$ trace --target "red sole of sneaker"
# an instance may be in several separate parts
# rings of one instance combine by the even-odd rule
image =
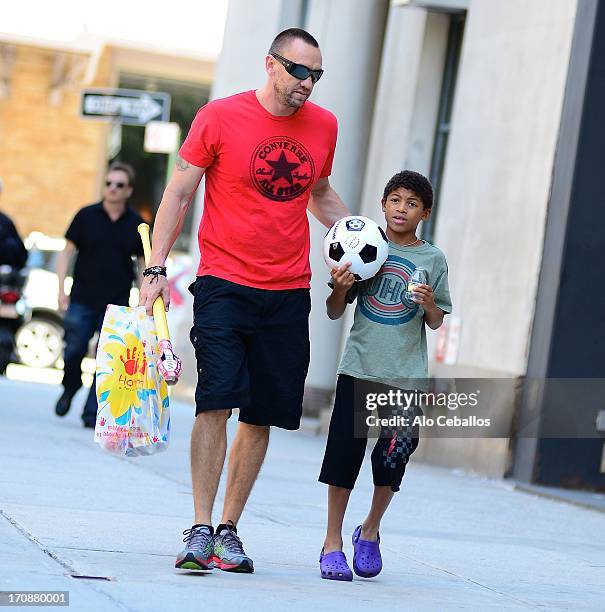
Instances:
[[[244,562],[240,564],[230,564],[221,562],[217,557],[214,557],[213,560],[214,567],[222,570],[222,571],[242,573],[253,573],[254,571],[253,567],[248,562]]]

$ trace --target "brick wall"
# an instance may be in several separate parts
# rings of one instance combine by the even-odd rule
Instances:
[[[12,72],[10,97],[0,100],[0,176],[5,186],[0,199],[0,208],[12,217],[22,237],[35,230],[52,235],[62,235],[73,215],[81,206],[98,198],[101,175],[104,171],[104,158],[108,125],[100,122],[84,120],[79,117],[79,101],[84,73],[80,74],[74,83],[61,90],[56,103],[51,105],[49,95],[57,51],[31,46],[17,45],[15,62]],[[111,87],[111,53],[107,49],[98,61],[95,79],[86,86]],[[71,54],[70,61],[80,58],[84,69],[87,64],[88,57]]]

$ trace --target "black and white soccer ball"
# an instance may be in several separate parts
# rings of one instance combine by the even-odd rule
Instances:
[[[324,258],[327,264],[331,268],[339,267],[348,262],[352,263],[349,269],[358,281],[368,279],[376,275],[388,257],[388,240],[383,230],[371,219],[361,216],[350,216],[341,219],[334,224],[327,233],[324,242]]]

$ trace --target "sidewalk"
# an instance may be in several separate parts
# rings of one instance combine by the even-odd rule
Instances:
[[[76,398],[71,413],[62,420],[54,416],[53,405],[60,392],[56,386],[0,380],[0,590],[69,590],[72,610],[100,610],[159,611],[199,609],[236,610],[360,610],[396,608],[411,610],[563,610],[602,610],[605,600],[605,514],[517,491],[509,483],[478,478],[412,463],[382,528],[384,572],[374,580],[355,579],[353,583],[334,583],[319,579],[318,562],[326,513],[325,488],[316,481],[323,450],[323,439],[300,432],[274,431],[267,459],[238,530],[257,568],[254,575],[235,575],[217,571],[205,575],[181,574],[173,570],[174,556],[181,546],[181,530],[190,527],[192,507],[188,452],[193,407],[173,402],[172,445],[164,455],[122,460],[103,453],[92,441],[92,431],[80,427],[79,414],[83,391]],[[372,488],[367,462],[352,497],[345,531],[350,534],[364,515]],[[350,539],[345,550],[351,561]]]

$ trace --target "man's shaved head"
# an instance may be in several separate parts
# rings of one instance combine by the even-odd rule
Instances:
[[[287,47],[290,42],[296,39],[299,39],[316,48],[319,48],[319,44],[313,36],[304,30],[299,28],[290,28],[283,31],[276,36],[271,45],[268,54],[275,53],[281,54],[285,47]]]

